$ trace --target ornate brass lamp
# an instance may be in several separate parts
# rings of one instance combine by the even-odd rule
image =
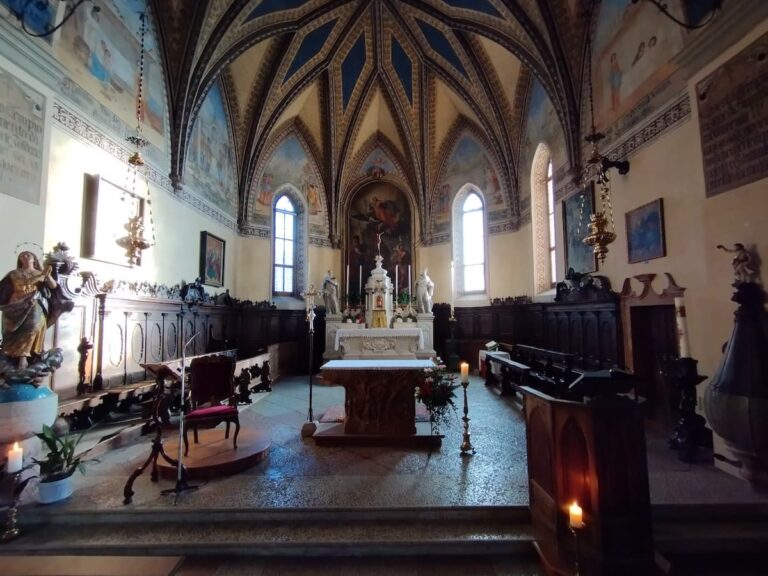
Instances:
[[[584,140],[591,145],[591,153],[586,163],[582,178],[584,185],[594,180],[599,188],[599,200],[596,204],[594,213],[590,215],[590,221],[588,225],[589,234],[582,240],[586,244],[591,246],[600,263],[603,263],[609,250],[607,246],[616,240],[611,200],[610,181],[607,171],[615,167],[620,175],[626,175],[629,171],[629,162],[625,160],[613,160],[599,153],[598,143],[605,138],[604,134],[596,130],[594,114],[592,71],[592,49],[591,34],[587,32],[587,84],[588,92],[591,130]],[[595,8],[593,0],[588,29],[591,29],[591,19]]]
[[[132,176],[134,193],[136,186],[136,180],[140,173],[140,168],[144,166],[145,162],[141,154],[141,148],[148,144],[142,133],[142,114],[145,54],[146,23],[147,13],[143,13],[139,16],[141,24],[138,87],[137,94],[136,117],[137,121],[136,132],[125,139],[136,148],[127,160],[129,167],[129,177]],[[125,254],[131,267],[140,263],[142,252],[155,244],[150,192],[147,184],[146,201],[149,212],[150,224],[152,228],[152,240],[145,239],[144,212],[141,207],[136,215],[130,217],[124,225],[127,235],[116,240],[117,244],[126,250]]]
[[[132,267],[139,263],[142,251],[152,246],[152,244],[144,238],[144,234],[143,213],[130,218],[124,226],[128,234],[116,240],[117,244],[126,250],[125,254],[128,260],[129,265]]]

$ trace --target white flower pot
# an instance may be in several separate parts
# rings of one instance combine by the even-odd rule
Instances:
[[[72,495],[73,491],[73,483],[71,475],[63,479],[51,482],[40,482],[38,486],[38,503],[47,504],[57,502],[65,499]]]

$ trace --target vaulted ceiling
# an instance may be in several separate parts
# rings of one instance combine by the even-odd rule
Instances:
[[[388,150],[401,165],[418,205],[426,203],[444,157],[446,145],[457,126],[467,126],[479,135],[498,169],[510,206],[517,207],[518,161],[526,97],[532,75],[540,80],[556,109],[564,129],[569,159],[577,162],[579,133],[578,92],[586,19],[577,15],[590,0],[151,0],[166,70],[172,135],[171,175],[180,184],[187,146],[195,116],[211,87],[219,80],[232,126],[237,168],[240,225],[246,225],[254,178],[276,136],[289,126],[301,133],[317,163],[329,211],[331,237],[338,236],[338,218],[356,155],[375,144]]]

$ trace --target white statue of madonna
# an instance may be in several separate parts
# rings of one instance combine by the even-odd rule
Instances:
[[[428,270],[425,268],[421,273],[415,284],[416,290],[416,298],[417,312],[422,313],[432,313],[434,287],[434,283],[428,275]]]

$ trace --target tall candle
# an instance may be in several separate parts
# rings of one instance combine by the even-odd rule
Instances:
[[[690,357],[688,336],[687,329],[686,310],[683,297],[675,297],[674,300],[677,331],[679,348],[679,358]]]
[[[397,306],[397,301],[398,281],[398,274],[399,264],[397,264],[395,270],[395,279],[394,294],[395,306]]]
[[[463,361],[460,365],[461,382],[464,383],[468,383],[469,381],[468,377],[469,375],[469,367],[468,363],[464,362]]]
[[[349,283],[349,277],[350,273],[349,264],[347,264],[346,267],[346,276],[345,293],[345,297],[347,305],[348,307]]]
[[[9,450],[8,455],[7,465],[6,467],[7,473],[11,474],[19,472],[22,468],[23,450],[18,444],[18,442],[14,442],[13,447]]]
[[[409,263],[408,268],[408,293],[409,301],[412,301],[411,279],[411,266]]]
[[[455,276],[454,263],[455,262],[451,261],[450,271],[451,279],[451,317],[454,318],[454,307],[455,285]]]
[[[358,290],[360,297],[360,301],[362,305],[362,265],[360,265],[359,268],[359,290]]]
[[[571,528],[583,528],[583,511],[576,501],[569,507],[569,524]]]

